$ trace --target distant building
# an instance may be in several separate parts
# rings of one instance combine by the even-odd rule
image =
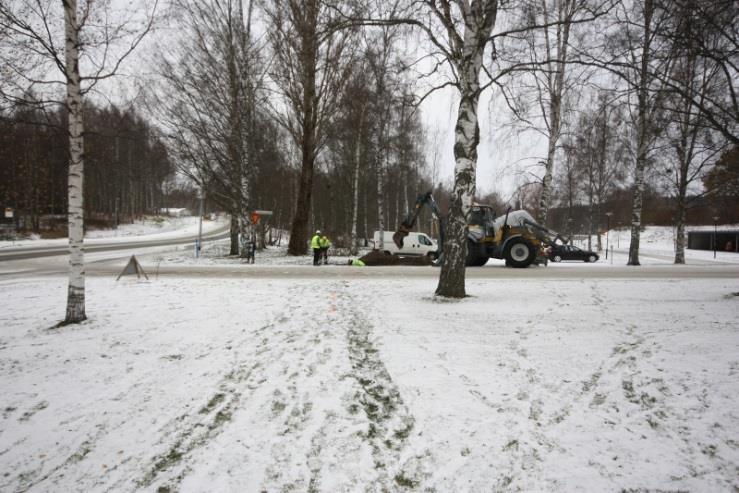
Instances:
[[[739,230],[718,230],[715,234],[713,230],[704,230],[702,231],[696,231],[688,232],[688,248],[696,250],[714,250],[714,236],[716,245],[715,250],[720,251],[739,252]]]
[[[180,217],[191,216],[192,212],[186,208],[159,208],[159,214],[174,217]]]

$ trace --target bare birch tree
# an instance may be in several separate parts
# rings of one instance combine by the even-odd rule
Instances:
[[[238,243],[239,236],[243,239],[251,237],[246,212],[253,206],[254,158],[259,134],[255,131],[259,118],[259,100],[263,98],[265,66],[259,54],[260,46],[255,43],[252,33],[252,19],[254,3],[250,0],[244,5],[244,0],[229,0],[225,2],[178,0],[174,3],[180,17],[179,26],[184,35],[169,51],[163,50],[158,62],[164,83],[157,97],[159,118],[169,131],[173,148],[178,155],[182,171],[200,185],[201,189],[209,189],[209,196],[231,214],[231,255],[247,256],[245,241]]]
[[[401,13],[392,11],[387,15],[380,13],[376,19],[353,19],[349,21],[371,26],[409,25],[421,31],[432,45],[438,61],[437,67],[446,66],[451,73],[451,79],[436,88],[455,87],[460,95],[460,101],[455,129],[454,155],[455,159],[454,186],[447,224],[448,232],[436,294],[443,297],[461,298],[465,296],[465,276],[467,219],[475,193],[476,179],[477,146],[479,142],[478,106],[480,95],[487,85],[480,81],[484,53],[491,45],[499,4],[498,0],[476,0],[461,2],[440,0],[432,2],[412,2],[409,10]]]
[[[539,27],[533,22],[524,21],[517,27],[493,33],[503,4],[497,0],[436,0],[420,2],[408,2],[407,9],[400,11],[380,12],[368,17],[346,15],[349,25],[381,26],[396,25],[407,25],[421,32],[432,47],[433,73],[437,74],[442,67],[447,69],[448,80],[435,86],[432,91],[448,87],[455,88],[460,98],[455,128],[454,155],[455,159],[454,184],[447,223],[448,231],[436,294],[445,297],[460,298],[465,296],[465,270],[467,247],[467,219],[475,195],[476,181],[477,147],[480,139],[479,132],[478,105],[482,91],[494,84],[500,84],[501,77],[521,68],[522,63],[512,67],[499,65],[497,46],[507,37]],[[487,51],[496,62],[492,70],[483,66],[483,57]],[[512,13],[521,4],[510,7]]]
[[[21,92],[2,91],[3,99],[17,101],[23,99],[31,88],[38,87],[49,88],[40,103],[54,103],[59,94],[53,89],[62,83],[66,89],[64,104],[68,117],[69,164],[68,187],[69,280],[65,319],[61,324],[78,323],[86,320],[83,242],[84,234],[84,131],[83,102],[86,95],[101,81],[114,77],[119,71],[123,63],[137,47],[151,28],[157,6],[156,0],[143,17],[137,19],[120,11],[113,15],[108,4],[104,3],[99,6],[90,1],[62,0],[58,3],[50,0],[0,2],[0,30],[9,34],[0,46],[3,72],[13,71],[14,87]],[[31,72],[18,70],[19,63],[32,68]],[[53,78],[54,67],[63,80]],[[114,17],[120,19],[115,27],[109,20]]]
[[[669,77],[669,94],[665,99],[665,132],[664,139],[671,152],[665,164],[664,173],[667,179],[669,193],[676,197],[674,222],[676,233],[674,263],[685,264],[685,222],[688,209],[712,190],[698,191],[696,186],[704,177],[710,165],[715,162],[730,140],[725,133],[715,127],[706,111],[701,111],[708,101],[718,101],[731,91],[719,65],[714,60],[701,56],[701,37],[695,30],[704,31],[703,21],[696,18],[691,6],[678,3],[675,9],[675,26],[672,32],[676,46],[676,61]],[[688,195],[692,187],[693,193]]]
[[[636,138],[635,147],[635,159],[631,219],[631,239],[629,249],[628,265],[636,266],[640,265],[639,258],[640,236],[642,226],[643,198],[645,187],[645,174],[658,132],[657,122],[662,99],[665,95],[664,86],[655,76],[655,72],[667,72],[672,62],[671,45],[663,41],[659,36],[660,31],[669,28],[670,14],[654,0],[635,1],[633,6],[622,5],[621,15],[624,55],[624,69],[617,72],[621,80],[629,86],[635,99],[634,105],[634,125]]]
[[[531,74],[534,80],[538,106],[544,126],[543,132],[547,140],[547,154],[543,162],[544,170],[538,208],[538,220],[543,225],[547,225],[547,216],[551,201],[554,164],[562,129],[563,107],[567,89],[574,83],[567,78],[570,37],[577,13],[590,11],[590,0],[541,0],[532,5],[530,14],[536,23],[547,27],[530,31],[530,53],[533,69]]]
[[[634,130],[634,152],[631,222],[631,240],[629,250],[628,265],[640,266],[639,257],[640,235],[642,226],[643,200],[646,173],[660,128],[659,121],[663,98],[666,94],[664,79],[656,75],[670,72],[674,59],[674,44],[663,35],[672,28],[672,13],[667,4],[663,5],[659,0],[635,0],[630,2],[622,1],[617,8],[604,53],[593,53],[579,52],[578,62],[595,65],[613,74],[628,98]]]
[[[671,92],[678,94],[682,100],[690,104],[691,113],[699,114],[705,125],[720,133],[724,139],[735,145],[739,144],[739,30],[737,26],[739,19],[739,4],[733,0],[673,0],[665,5],[678,20],[673,29],[663,31],[658,34],[667,39],[684,53],[690,53],[697,63],[711,71],[711,85],[723,87],[721,91],[704,92],[701,85],[686,85],[681,71],[655,71],[654,76],[659,78]]]

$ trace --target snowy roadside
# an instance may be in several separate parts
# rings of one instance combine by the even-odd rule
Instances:
[[[674,264],[675,248],[675,231],[673,227],[653,226],[647,226],[640,237],[640,264]],[[710,265],[712,263],[720,264],[724,263],[739,264],[739,254],[732,252],[717,251],[715,260],[713,251],[685,249],[686,263]],[[628,260],[628,251],[630,243],[630,230],[623,229],[619,230],[612,230],[608,236],[609,249],[612,246],[616,257],[613,263],[624,265]],[[688,231],[713,231],[713,226],[692,226],[687,228]],[[739,225],[724,225],[717,230],[739,230]],[[604,250],[606,245],[606,237],[602,235],[601,240]],[[602,251],[600,263],[605,263],[605,251]],[[583,242],[577,245],[585,249],[587,245]],[[592,243],[593,249],[597,245],[594,238]]]
[[[133,240],[140,241],[172,239],[184,236],[190,236],[198,234],[199,222],[198,217],[163,217],[156,219],[149,219],[131,224],[123,224],[117,229],[88,231],[85,236],[85,243],[94,245],[98,244],[123,243]],[[0,241],[0,249],[11,249],[21,247],[47,247],[62,246],[68,243],[67,238],[49,239],[34,239],[5,240]],[[202,226],[204,235],[216,230],[227,224],[222,218],[215,220],[204,220]]]
[[[92,318],[80,326],[48,330],[60,315],[66,290],[64,278],[0,280],[4,301],[0,339],[0,385],[4,390],[0,407],[0,491],[328,491],[575,491],[658,490],[729,491],[737,489],[739,361],[739,280],[467,280],[471,297],[456,303],[433,300],[434,279],[284,280],[164,278],[151,282],[89,278],[88,313]]]
[[[228,239],[216,242],[212,242],[204,247],[201,258],[195,258],[191,249],[186,249],[157,256],[156,260],[165,264],[215,265],[235,265],[245,263],[240,258],[228,256],[229,250]],[[640,261],[642,265],[668,265],[674,263],[673,233],[671,228],[657,227],[648,227],[642,237],[640,247]],[[602,240],[604,250],[600,252],[601,259],[595,265],[602,266],[610,265],[617,266],[627,265],[628,257],[628,249],[630,241],[630,233],[625,230],[613,230],[609,239],[609,246],[613,246],[613,255],[609,252],[609,258],[605,259],[605,236]],[[256,253],[255,263],[259,265],[312,265],[312,258],[309,254],[295,257],[287,255],[286,242],[279,246],[272,246]],[[686,264],[702,265],[739,264],[739,254],[731,252],[717,252],[715,260],[712,251],[694,250],[686,249]],[[331,249],[329,263],[336,265],[346,265],[349,259],[360,257],[369,252],[369,248],[362,248],[357,256],[349,256],[347,251]],[[564,262],[557,264],[549,262],[548,267],[559,269],[576,267],[587,268],[591,265],[583,262]],[[492,259],[485,265],[502,267],[505,262],[501,260]],[[587,249],[587,243],[581,242],[577,245]],[[594,239],[592,245],[594,249],[596,244]]]

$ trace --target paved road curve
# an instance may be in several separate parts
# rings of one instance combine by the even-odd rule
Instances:
[[[198,234],[166,239],[120,242],[107,242],[104,240],[95,240],[84,245],[84,252],[89,253],[106,252],[120,250],[127,250],[165,246],[173,246],[192,243],[197,239]],[[28,247],[20,247],[9,249],[5,251],[0,251],[0,261],[8,261],[30,259],[44,257],[64,255],[70,253],[67,244],[55,246],[37,247],[32,246]],[[201,235],[204,241],[216,240],[226,238],[228,235],[227,227],[226,227]]]

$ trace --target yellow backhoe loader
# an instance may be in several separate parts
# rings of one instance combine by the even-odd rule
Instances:
[[[505,215],[496,218],[492,207],[475,203],[471,209],[468,222],[467,251],[466,266],[482,266],[491,258],[504,259],[507,266],[522,268],[527,267],[535,261],[546,261],[546,247],[559,243],[564,244],[568,242],[557,233],[537,224],[529,213],[523,210],[515,211],[508,210]],[[418,196],[414,208],[408,214],[393,237],[395,244],[402,250],[404,237],[412,230],[417,218],[424,206],[429,206],[434,217],[439,223],[440,238],[438,242],[437,263],[441,261],[443,254],[445,237],[440,211],[430,192]]]

